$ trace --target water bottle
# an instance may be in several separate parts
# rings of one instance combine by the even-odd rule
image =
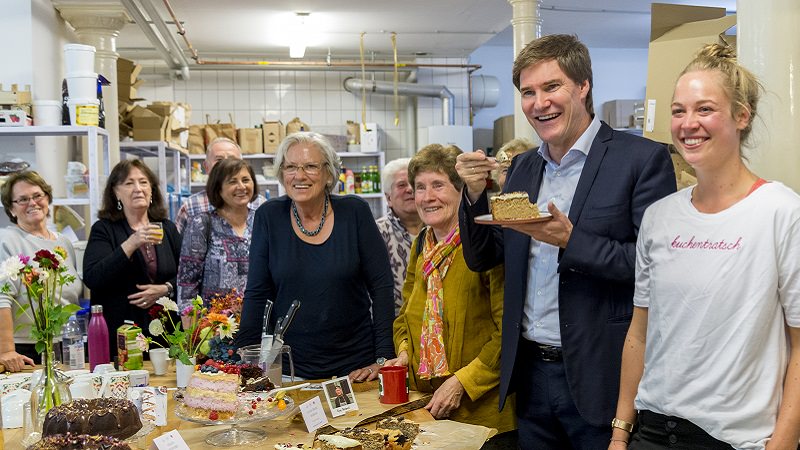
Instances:
[[[109,338],[109,334],[108,327],[103,315],[103,307],[100,305],[93,305],[91,308],[91,317],[88,328],[89,352],[90,370],[93,371],[96,365],[101,364],[110,363]]]
[[[70,370],[80,369],[84,369],[85,363],[85,357],[83,343],[83,339],[78,320],[76,315],[72,315],[67,323],[62,329],[62,340],[63,364],[68,365]]]

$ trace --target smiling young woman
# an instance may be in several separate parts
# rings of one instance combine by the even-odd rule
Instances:
[[[704,47],[680,75],[675,87],[672,106],[672,131],[674,146],[696,170],[698,183],[654,203],[643,216],[637,247],[635,306],[623,353],[620,395],[610,449],[623,448],[630,438],[629,449],[703,448],[708,449],[755,448],[796,448],[800,433],[800,390],[795,382],[800,375],[800,261],[800,196],[777,181],[766,182],[748,169],[743,160],[742,145],[749,136],[761,88],[754,75],[737,63],[733,49],[716,44]],[[639,422],[638,432],[631,437],[630,425]]]

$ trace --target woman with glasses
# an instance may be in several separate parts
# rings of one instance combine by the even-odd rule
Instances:
[[[184,231],[178,275],[178,305],[181,310],[190,305],[193,298],[199,294],[207,307],[214,295],[227,293],[234,288],[240,293],[245,292],[248,270],[248,256],[255,210],[248,207],[249,203],[255,201],[258,195],[258,187],[253,169],[248,162],[240,159],[224,159],[215,164],[209,175],[206,186],[206,192],[213,210],[191,216]]]
[[[68,272],[76,278],[74,282],[64,286],[61,298],[62,303],[67,304],[71,303],[78,304],[83,285],[77,275],[75,254],[70,241],[66,237],[47,228],[47,220],[50,214],[50,205],[52,201],[52,188],[37,172],[26,171],[12,174],[0,189],[4,210],[13,225],[0,230],[0,263],[12,256],[23,255],[32,257],[40,250],[45,249],[52,252],[57,246],[66,249]],[[31,317],[24,313],[18,315],[19,305],[28,304],[27,292],[20,284],[20,280],[12,280],[1,276],[0,286],[8,284],[9,292],[0,292],[0,362],[8,371],[17,372],[23,369],[25,364],[34,365],[34,359],[39,359],[35,350],[35,341],[30,334]]]
[[[356,196],[332,196],[340,168],[339,158],[323,135],[311,132],[300,132],[287,136],[277,150],[275,161],[279,181],[287,195],[267,202],[256,213],[250,250],[250,268],[244,300],[241,327],[237,335],[237,346],[259,343],[266,300],[275,301],[269,325],[273,327],[277,319],[285,314],[293,300],[300,300],[301,306],[283,340],[291,346],[296,375],[307,380],[348,374],[355,379],[363,378],[376,379],[380,365],[376,361],[393,358],[392,325],[394,317],[392,275],[387,251],[367,203]]]
[[[150,322],[148,311],[163,296],[174,298],[181,239],[175,224],[167,219],[167,211],[157,178],[150,168],[138,159],[122,160],[112,169],[103,193],[101,208],[98,213],[99,220],[92,225],[83,263],[84,282],[92,291],[92,304],[104,305],[104,315],[109,328],[111,359],[117,355],[116,329],[129,319],[140,325],[147,335],[147,326]]]

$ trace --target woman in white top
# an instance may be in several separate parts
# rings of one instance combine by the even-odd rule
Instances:
[[[715,44],[704,47],[678,78],[673,96],[671,130],[675,147],[697,173],[697,184],[656,202],[644,214],[637,245],[635,309],[623,352],[620,395],[609,449],[731,449],[797,449],[800,432],[800,197],[780,182],[766,182],[747,168],[740,149],[751,131],[761,87],[753,75],[737,63],[733,49]],[[638,422],[638,429],[631,437],[630,430]]]
[[[53,251],[58,245],[66,250],[68,270],[75,277],[75,281],[63,287],[61,302],[78,304],[82,288],[82,284],[76,273],[76,257],[70,241],[65,237],[48,229],[47,225],[52,199],[52,188],[37,172],[25,171],[10,175],[0,190],[4,210],[13,224],[0,230],[0,263],[12,256],[22,254],[33,257],[37,251],[44,249]],[[20,281],[0,278],[0,287],[7,283],[9,288],[8,292],[0,293],[0,362],[8,371],[17,372],[23,369],[25,365],[34,365],[33,359],[37,354],[34,348],[35,340],[30,336],[31,328],[31,320],[28,314],[17,315],[19,304],[27,304],[27,294]],[[15,331],[15,327],[21,324],[25,325]]]

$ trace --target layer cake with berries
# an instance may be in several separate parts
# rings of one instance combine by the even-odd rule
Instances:
[[[184,398],[185,405],[191,414],[195,416],[212,420],[227,420],[234,416],[238,408],[239,366],[232,364],[224,364],[210,360],[200,367],[200,370],[193,373],[189,381]]]

